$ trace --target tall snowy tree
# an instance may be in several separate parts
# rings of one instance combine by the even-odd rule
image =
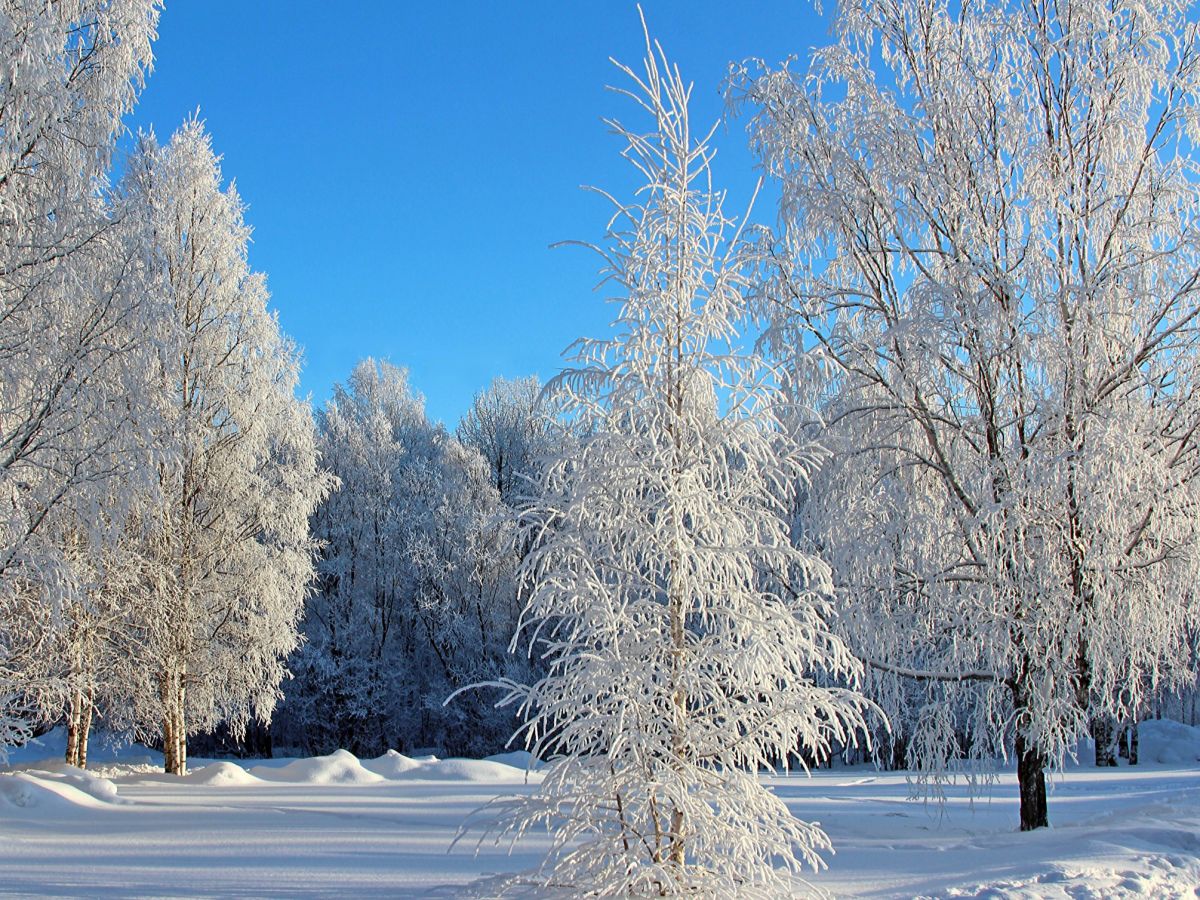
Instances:
[[[127,356],[142,296],[130,286],[127,256],[104,198],[105,176],[121,118],[130,108],[149,65],[159,3],[154,0],[68,0],[64,2],[8,2],[0,10],[0,328],[0,749],[26,732],[26,713],[54,706],[64,692],[53,659],[63,620],[61,607],[77,593],[61,524],[73,518],[71,545],[104,546],[103,521],[87,514],[110,488],[110,480],[126,475],[130,461],[120,445],[129,428],[125,376],[134,369]]]
[[[881,675],[921,676],[927,693],[910,750],[916,763],[937,768],[954,760],[963,733],[977,756],[1016,754],[1023,830],[1047,825],[1045,774],[1092,724],[1135,713],[1150,693],[1180,678],[1197,615],[1200,308],[1199,180],[1193,142],[1200,132],[1197,34],[1189,3],[1073,0],[1064,4],[1003,2],[952,4],[938,0],[856,0],[838,7],[835,44],[817,52],[806,72],[761,69],[734,80],[753,108],[752,138],[768,169],[782,180],[785,233],[766,298],[777,316],[777,347],[795,355],[813,348],[834,375],[826,411],[839,452],[813,507],[809,534],[828,556],[847,606],[841,618],[853,648]]]
[[[619,204],[604,249],[606,280],[622,289],[614,339],[579,341],[574,367],[550,383],[550,395],[583,436],[574,451],[549,462],[531,518],[539,532],[523,568],[530,592],[521,634],[548,664],[548,675],[530,686],[511,684],[503,702],[519,704],[527,720],[518,735],[547,764],[544,780],[531,796],[511,801],[503,828],[518,835],[538,823],[554,827],[553,850],[534,878],[587,895],[784,894],[805,864],[817,867],[829,841],[817,825],[797,821],[757,775],[800,751],[823,755],[834,741],[850,743],[863,724],[863,702],[854,692],[817,686],[817,671],[854,682],[858,666],[826,626],[829,572],[820,560],[792,549],[786,515],[790,493],[809,469],[805,448],[789,440],[764,395],[775,374],[738,346],[749,250],[711,187],[709,137],[692,133],[688,115],[690,89],[648,38],[644,71],[620,67],[634,84],[628,94],[651,121],[645,133],[609,123],[627,144],[623,152],[647,181],[637,204]]]
[[[137,617],[140,669],[128,689],[127,712],[140,732],[162,737],[167,772],[185,771],[187,734],[225,722],[236,729],[253,717],[269,719],[284,672],[283,661],[296,645],[304,597],[312,579],[315,546],[309,535],[309,515],[332,486],[332,478],[318,467],[309,405],[294,396],[300,359],[268,309],[264,277],[249,270],[242,203],[232,185],[223,189],[220,168],[202,124],[191,119],[161,148],[147,136],[128,165],[130,202],[142,230],[153,302],[165,311],[156,368],[147,376],[161,426],[157,484],[147,502],[137,538],[150,565],[151,588]]]

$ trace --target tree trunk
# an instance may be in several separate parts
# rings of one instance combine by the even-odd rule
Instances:
[[[1046,763],[1045,755],[1040,747],[1028,743],[1024,731],[1028,721],[1036,719],[1031,711],[1030,673],[1033,668],[1030,658],[1023,650],[1021,636],[1018,631],[1014,642],[1022,651],[1016,675],[1009,683],[1015,714],[1015,750],[1020,801],[1020,830],[1026,831],[1048,826],[1047,801],[1044,770]]]
[[[160,694],[163,706],[163,737],[164,771],[168,774],[177,774],[175,730],[175,718],[173,712],[174,693],[170,674],[164,673],[161,677]]]
[[[1138,765],[1138,723],[1134,720],[1122,726],[1121,731],[1119,748],[1120,756],[1128,760],[1129,765]]]
[[[672,751],[681,773],[684,768],[687,752],[684,742],[686,723],[686,695],[682,685],[684,646],[683,604],[680,593],[676,593],[670,600],[670,627],[672,647],[672,677],[675,687],[672,698],[674,721],[672,727]],[[676,806],[672,811],[670,822],[670,841],[668,858],[672,864],[682,869],[686,861],[684,833],[685,827],[685,812]]]
[[[176,738],[177,742],[176,759],[178,770],[176,774],[185,775],[187,771],[187,739],[186,716],[186,693],[185,672],[181,671],[177,689],[177,702],[175,707],[176,719]]]
[[[163,705],[163,737],[164,769],[167,774],[182,775],[186,774],[186,724],[184,706],[186,697],[182,673],[172,671],[162,675],[161,694]]]
[[[1045,759],[1042,753],[1035,748],[1028,746],[1023,735],[1018,733],[1015,741],[1018,781],[1020,796],[1020,827],[1023,832],[1048,826],[1047,804],[1045,780]]]
[[[93,715],[93,704],[90,692],[77,690],[72,693],[68,719],[68,730],[65,760],[66,764],[86,769],[89,734]]]
[[[78,767],[79,722],[80,692],[77,690],[72,693],[71,701],[68,710],[67,741],[65,755],[65,764]]]
[[[81,693],[81,709],[78,717],[76,751],[77,760],[75,765],[86,770],[88,757],[88,747],[94,707],[90,691]]]
[[[1102,714],[1092,718],[1090,725],[1090,732],[1094,742],[1094,764],[1098,767],[1117,767],[1117,761],[1116,746],[1117,732],[1115,720],[1111,716]]]

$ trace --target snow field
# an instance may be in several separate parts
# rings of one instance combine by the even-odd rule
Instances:
[[[263,760],[243,766],[232,761],[196,761],[192,773],[180,780],[148,769],[157,755],[138,746],[116,753],[98,748],[95,772],[36,757],[56,747],[53,735],[38,747],[24,748],[0,775],[0,896],[332,897],[459,897],[476,879],[533,867],[549,845],[545,834],[532,833],[512,851],[484,842],[475,853],[479,831],[450,846],[473,811],[496,797],[530,792],[539,777],[507,762],[529,762],[520,754],[488,760],[442,760],[394,753],[363,761],[344,751],[310,759]],[[826,870],[809,878],[811,884],[840,897],[1102,898],[1200,897],[1200,729],[1154,721],[1142,725],[1143,765],[1103,771],[1077,764],[1053,779],[1050,830],[1018,832],[1015,777],[1007,772],[983,795],[972,798],[964,784],[950,786],[945,807],[910,800],[911,788],[905,773],[880,773],[866,766],[818,771],[811,779],[797,773],[765,779],[797,817],[821,822],[837,848]]]

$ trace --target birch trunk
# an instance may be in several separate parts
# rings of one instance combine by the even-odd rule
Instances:
[[[80,698],[81,693],[77,690],[72,693],[71,702],[68,713],[67,742],[65,756],[66,765],[78,766],[79,752],[78,752],[80,732],[79,725],[79,714],[81,702]]]
[[[68,728],[65,762],[70,765],[86,769],[88,743],[93,713],[93,701],[90,691],[76,690],[72,693],[68,719]]]
[[[172,670],[162,675],[163,733],[164,769],[167,774],[186,775],[186,723],[184,705],[186,697],[182,670]]]

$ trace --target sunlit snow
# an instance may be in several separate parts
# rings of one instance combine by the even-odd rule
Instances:
[[[527,791],[526,757],[516,754],[485,761],[410,758],[394,752],[362,762],[344,751],[313,759],[193,761],[191,774],[181,779],[160,773],[161,756],[143,747],[96,748],[92,770],[84,772],[45,756],[60,753],[62,740],[57,731],[16,752],[8,769],[0,770],[0,896],[349,896],[458,897],[478,878],[530,868],[544,856],[549,839],[534,834],[515,851],[484,844],[476,855],[473,833],[451,848],[455,835],[474,810],[494,797]],[[1200,729],[1168,721],[1142,724],[1142,764],[1108,771],[1075,765],[1053,783],[1052,829],[1019,833],[1013,774],[1005,774],[991,792],[971,802],[964,786],[953,787],[944,808],[910,800],[906,775],[861,766],[767,779],[796,815],[821,821],[837,849],[828,869],[810,881],[838,897],[1193,897],[1200,882]]]

